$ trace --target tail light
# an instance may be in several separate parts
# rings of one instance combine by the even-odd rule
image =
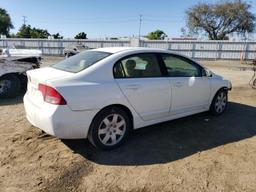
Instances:
[[[49,86],[43,84],[39,84],[38,89],[40,91],[41,91],[45,102],[56,105],[66,105],[66,102],[62,95],[56,90],[53,88]]]

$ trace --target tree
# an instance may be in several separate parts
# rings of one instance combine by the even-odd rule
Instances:
[[[83,32],[81,32],[74,37],[76,39],[87,39],[87,34]]]
[[[50,35],[53,36],[54,39],[63,39],[63,36],[62,36],[58,33]]]
[[[22,26],[19,30],[16,36],[16,37],[21,38],[39,38],[44,39],[49,37],[50,35],[50,34],[47,30],[36,28],[31,28],[31,26],[29,25],[22,25]]]
[[[157,30],[152,32],[151,32],[145,37],[148,38],[150,40],[162,40],[166,38],[168,36],[161,30]]]
[[[0,8],[0,34],[4,35],[9,36],[10,29],[13,29],[14,27],[12,23],[11,19],[9,15],[5,9]]]
[[[248,32],[253,32],[255,27],[255,15],[250,11],[251,5],[246,2],[235,0],[237,1],[227,1],[213,4],[205,3],[201,3],[192,7],[186,11],[187,19],[187,27],[193,32],[205,32],[208,36],[210,40],[222,40],[227,39],[229,34],[236,32],[242,34]]]
[[[199,35],[195,32],[193,32],[188,29],[184,27],[182,27],[181,30],[181,37],[193,37]]]
[[[24,25],[26,24],[22,25],[18,32],[17,31],[16,37],[19,38],[31,38],[30,32],[31,30],[31,26],[29,25]]]
[[[45,39],[49,37],[51,35],[47,30],[43,29],[36,28],[32,28],[32,31],[31,29],[30,34],[31,38],[36,38]]]

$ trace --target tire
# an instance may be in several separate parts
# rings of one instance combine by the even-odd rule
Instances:
[[[228,95],[227,90],[223,89],[222,89],[218,91],[213,99],[212,103],[211,104],[210,111],[212,115],[216,116],[220,115],[224,113],[227,107],[228,101]]]
[[[97,148],[104,150],[110,150],[114,149],[118,147],[126,140],[128,136],[132,126],[130,117],[125,111],[118,107],[111,107],[103,110],[96,115],[91,124],[88,136],[89,141]]]
[[[68,58],[74,56],[76,54],[70,53],[66,53],[65,57]]]
[[[256,79],[254,80],[252,86],[253,84],[253,88],[256,88]]]
[[[28,81],[27,76],[23,75],[22,75],[20,76],[19,77],[21,86],[20,91],[21,93],[25,93],[27,90],[27,85]]]
[[[1,78],[0,79],[0,98],[12,98],[16,96],[20,93],[21,87],[21,82],[19,78],[15,75],[7,75]]]

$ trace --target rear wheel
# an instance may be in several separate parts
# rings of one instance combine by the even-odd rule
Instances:
[[[218,91],[215,96],[213,100],[211,105],[210,112],[214,115],[220,115],[225,112],[225,111],[227,107],[228,99],[228,95],[226,90],[224,89],[222,89]]]
[[[65,57],[68,58],[75,55],[74,53],[67,53],[66,52]]]
[[[0,98],[11,98],[16,96],[20,93],[21,87],[21,82],[19,78],[15,75],[7,75],[1,78],[0,79]]]
[[[96,116],[94,119],[90,128],[89,134],[88,138],[91,143],[98,148],[105,150],[108,150],[116,148],[122,144],[126,139],[128,135],[131,128],[131,120],[129,116],[125,111],[120,108],[116,107],[113,107],[105,109],[98,114]]]

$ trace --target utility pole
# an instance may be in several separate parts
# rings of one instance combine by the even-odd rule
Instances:
[[[23,25],[26,25],[27,20],[27,16],[22,16],[23,18]]]
[[[140,14],[139,21],[139,42],[140,40],[141,36],[141,32],[142,20],[142,16],[144,15]]]

